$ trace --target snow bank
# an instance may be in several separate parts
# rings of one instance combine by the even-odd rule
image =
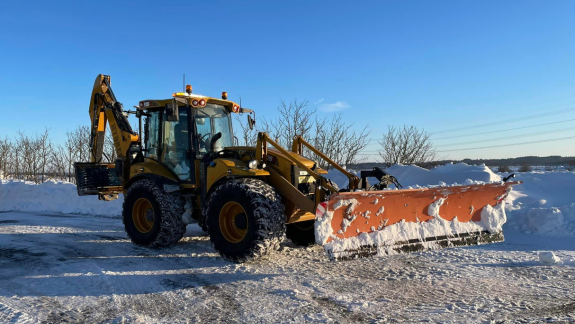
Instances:
[[[501,176],[494,173],[484,164],[478,165],[469,165],[465,163],[456,163],[458,164],[449,163],[429,170],[413,165],[403,165],[399,164],[389,167],[384,171],[396,177],[401,185],[405,187],[414,187],[434,185],[457,184],[470,184],[468,180],[474,181],[487,182],[501,181]]]
[[[339,188],[347,188],[349,183],[349,179],[342,173],[337,170],[331,169],[325,177],[337,184]],[[359,178],[359,172],[358,172],[354,170],[346,170],[349,172],[358,176]]]
[[[575,172],[551,172],[535,171],[516,174],[516,179],[524,182],[523,184],[516,186],[506,200],[507,204],[507,212],[509,219],[509,226],[522,232],[558,236],[575,236]]]
[[[111,202],[101,201],[95,196],[78,196],[76,186],[70,183],[62,182],[49,181],[42,184],[37,184],[30,182],[11,180],[0,180],[0,211],[43,212],[78,214],[105,215],[121,215],[123,197]]]

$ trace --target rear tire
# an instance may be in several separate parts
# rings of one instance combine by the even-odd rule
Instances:
[[[233,262],[240,263],[253,260],[279,249],[280,245],[284,238],[285,230],[285,219],[284,208],[280,197],[270,185],[258,179],[250,178],[241,178],[227,181],[217,186],[207,199],[204,212],[207,230],[214,248],[219,252],[221,256]]]
[[[182,215],[184,212],[184,200],[179,192],[167,193],[157,187],[153,181],[149,180],[142,180],[133,184],[128,190],[123,205],[123,220],[126,232],[133,243],[141,246],[154,247],[167,247],[179,241],[185,233],[186,229],[186,225],[182,220]]]
[[[315,244],[315,234],[314,227],[315,223],[314,219],[309,221],[299,222],[286,225],[286,237],[292,241],[295,244],[299,246],[309,246]]]

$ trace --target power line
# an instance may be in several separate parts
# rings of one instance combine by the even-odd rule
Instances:
[[[434,147],[450,146],[454,146],[464,144],[468,144],[484,142],[495,141],[522,137],[527,136],[541,135],[554,133],[572,130],[575,130],[575,128],[567,128],[563,129],[541,132],[525,134],[518,135],[498,138],[483,140],[464,142],[450,144],[436,145]],[[534,127],[563,123],[571,121],[575,121],[575,119],[568,120],[549,123],[528,126],[508,129],[496,131],[479,133],[457,136],[442,138],[441,139],[456,138],[488,134],[514,130],[523,129]],[[377,153],[380,151],[374,150],[365,150],[360,152],[369,153]]]
[[[520,127],[506,129],[494,131],[478,133],[463,135],[454,136],[439,138],[430,138],[433,140],[439,140],[455,138],[467,137],[472,136],[489,134],[508,131],[515,130],[524,129],[534,127],[549,125],[563,123],[573,121],[575,121],[575,119],[570,119],[568,120],[561,121],[546,123],[533,125]]]
[[[457,138],[474,136],[481,135],[490,134],[508,131],[524,129],[535,127],[564,123],[572,121],[575,121],[575,119],[570,119],[566,120],[540,124],[518,127],[500,130],[485,132],[477,133],[462,135],[453,136],[438,138],[431,138],[431,140],[439,140]],[[378,141],[381,139],[371,138],[370,137],[369,141]],[[368,143],[368,145],[371,144],[379,144],[377,143]]]
[[[547,134],[556,133],[575,130],[575,128],[571,127],[572,128],[568,128],[556,130],[540,132],[511,136],[496,138],[481,140],[456,143],[449,144],[437,145],[434,147],[454,146],[466,144],[480,143],[487,142],[497,141],[510,139],[524,137],[539,135],[543,135]]]
[[[479,125],[457,128],[441,131],[436,132],[432,132],[432,134],[437,134],[457,131],[466,130],[470,129],[497,125],[526,120],[530,119],[550,116],[575,111],[575,108],[568,108],[570,109],[565,109],[541,114],[537,114],[513,119],[494,122]]]
[[[501,145],[490,146],[478,147],[470,148],[458,149],[439,151],[437,152],[450,152],[461,151],[472,150],[483,149],[492,148],[503,147],[521,145],[533,144],[546,142],[563,141],[561,140],[575,139],[575,136],[569,136],[571,137],[567,137],[551,139],[535,141],[526,142],[509,144]]]

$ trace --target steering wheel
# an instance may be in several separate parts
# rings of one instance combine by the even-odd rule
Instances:
[[[200,142],[199,144],[203,146],[205,149],[209,151],[209,147],[208,149],[209,143],[207,141],[208,137],[212,134],[210,133],[205,133],[207,134],[200,135],[199,134],[198,139]]]

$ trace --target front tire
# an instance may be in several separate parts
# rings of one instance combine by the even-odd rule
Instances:
[[[214,248],[219,252],[221,256],[233,262],[240,263],[253,260],[279,249],[280,245],[284,238],[285,230],[285,219],[284,208],[280,197],[270,185],[258,179],[250,178],[241,178],[227,181],[217,186],[206,202],[204,212],[207,230]]]
[[[126,232],[133,243],[141,246],[154,247],[166,247],[176,243],[182,238],[186,230],[186,226],[181,217],[184,212],[184,200],[179,192],[167,193],[160,189],[152,180],[142,180],[135,183],[127,190],[127,194],[123,206],[123,220]]]

